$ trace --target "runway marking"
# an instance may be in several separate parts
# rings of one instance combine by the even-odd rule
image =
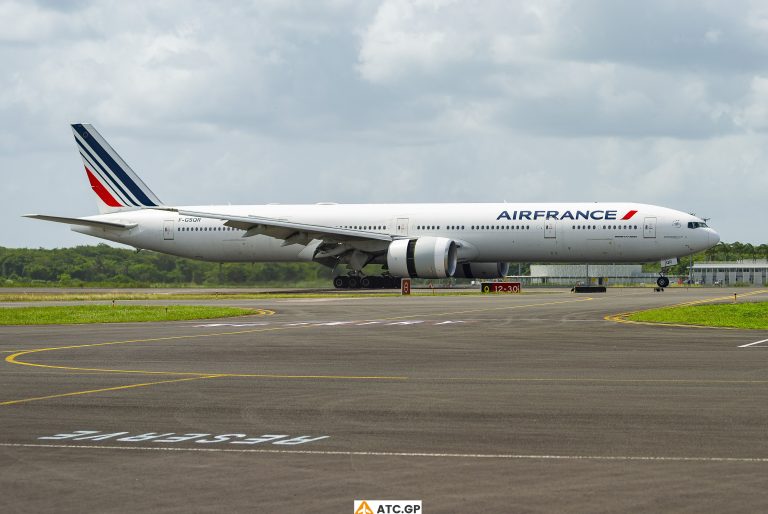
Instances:
[[[0,402],[0,406],[19,404],[70,396],[74,396],[128,389],[180,382],[216,378],[255,378],[309,380],[360,380],[373,381],[377,380],[388,381],[406,381],[410,377],[386,376],[307,375],[255,374],[197,374],[191,377],[143,383],[81,391],[72,392]],[[193,373],[153,372],[146,372],[151,373],[174,374],[179,375],[183,374],[187,375]]]
[[[745,330],[737,327],[723,327],[674,323],[667,323],[629,320],[627,317],[633,314],[659,308],[670,308],[690,306],[719,301],[725,301],[734,299],[732,295],[718,297],[707,299],[703,299],[686,302],[660,307],[654,307],[608,315],[602,319],[618,323],[644,325],[655,326],[693,328],[723,330]],[[741,297],[751,296],[768,293],[768,290],[760,290],[741,294]]]
[[[210,375],[208,376],[201,376],[152,382],[119,386],[113,387],[90,390],[65,393],[29,398],[0,402],[0,406],[18,404],[63,397],[82,395],[102,392],[113,391],[149,386],[187,381],[215,378],[219,375]]]
[[[147,342],[156,342],[258,333],[299,328],[313,328],[313,324],[301,325],[271,327],[267,328],[262,327],[236,331],[201,334],[193,334],[152,338],[40,348],[16,352],[5,358],[6,363],[39,368],[69,371],[158,375],[185,376],[190,380],[218,377],[244,377],[294,379],[374,380],[407,380],[408,377],[362,376],[342,376],[270,374],[234,374],[202,372],[156,371],[74,367],[32,363],[18,359],[23,356],[38,353],[62,350],[97,347]],[[518,309],[590,301],[592,297],[585,298],[488,308],[430,314],[431,317],[450,316],[460,314]],[[0,402],[0,406],[50,399],[65,396],[83,395],[117,389],[111,388],[65,393],[57,395],[11,400]],[[418,317],[424,317],[421,313],[382,319],[386,321],[403,320]],[[119,387],[120,390],[138,387],[146,387],[171,381],[164,381],[155,383],[145,383]],[[273,315],[275,311],[260,309],[258,315]],[[184,381],[181,379],[173,381]]]
[[[441,321],[425,319],[423,320],[417,320],[413,319],[400,321],[384,320],[378,320],[356,321],[323,321],[283,323],[277,326],[296,326],[305,325],[315,327],[356,327],[376,325],[385,326],[407,326],[411,325],[424,324],[428,326],[440,326],[444,325],[476,322],[481,320],[451,320]],[[268,322],[246,324],[224,323],[213,323],[194,325],[194,328],[246,327],[265,326],[270,326]]]
[[[131,370],[104,368],[88,368],[39,364],[18,360],[20,356],[51,351],[129,344],[136,343],[158,342],[176,340],[205,338],[246,334],[285,330],[297,328],[315,328],[315,324],[292,324],[265,328],[261,327],[243,330],[200,334],[201,333],[191,334],[106,342],[41,348],[19,351],[5,358],[6,363],[50,369],[58,369],[70,371],[81,371],[117,373],[184,375],[208,375],[213,373],[192,372]],[[461,313],[478,312],[483,312],[491,310],[508,310],[587,301],[594,299],[590,297],[573,300],[550,302],[500,307],[488,309],[477,309],[465,311],[431,314],[431,316],[447,316]],[[386,318],[382,318],[383,322],[424,316],[418,314]]]
[[[268,322],[261,322],[259,323],[243,323],[239,324],[235,323],[214,323],[194,325],[195,328],[204,327],[212,327],[210,328],[219,327],[231,327],[235,328],[248,327],[265,326],[269,324]]]
[[[75,449],[86,450],[106,450],[172,452],[259,454],[274,454],[328,456],[394,457],[440,458],[457,459],[539,460],[572,461],[629,461],[652,462],[696,462],[719,463],[747,463],[768,464],[768,457],[726,457],[664,456],[630,456],[592,455],[507,454],[412,452],[305,450],[254,448],[215,448],[132,446],[95,445],[45,444],[21,443],[0,443],[0,447],[17,448]]]
[[[94,430],[76,430],[68,433],[59,433],[54,435],[37,437],[38,440],[49,440],[60,441],[64,440],[93,442],[97,441],[112,440],[109,442],[145,442],[152,441],[152,443],[180,443],[187,442],[199,444],[212,444],[261,445],[265,443],[272,445],[289,446],[303,445],[331,438],[326,435],[303,435],[299,436],[284,434],[262,434],[256,437],[243,433],[229,433],[221,434],[207,433],[147,432],[142,432],[133,433],[126,431],[119,432]]]
[[[547,302],[535,304],[528,304],[511,306],[477,309],[431,314],[430,316],[449,316],[479,312],[488,312],[502,310],[511,310],[523,308],[546,306],[570,303],[576,303],[596,300],[592,297],[584,297],[584,298]],[[383,318],[386,320],[394,320],[418,317],[426,317],[422,314],[415,314],[413,315],[402,316],[390,318]]]
[[[765,340],[762,340],[746,344],[742,345],[739,346],[739,348],[751,347],[752,346],[758,345],[762,343],[768,342],[768,339],[763,339]]]
[[[457,382],[464,381],[478,383],[489,382],[487,383],[500,382],[552,382],[575,383],[615,383],[619,384],[626,383],[630,384],[634,383],[665,384],[746,384],[759,385],[768,384],[768,379],[764,380],[729,380],[707,379],[634,379],[608,378],[593,378],[571,377],[556,378],[510,377],[485,378],[469,377],[464,378],[460,377],[440,377],[430,378],[410,377],[409,380],[418,381],[452,381]]]

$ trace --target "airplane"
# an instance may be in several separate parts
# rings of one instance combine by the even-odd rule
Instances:
[[[502,278],[507,275],[510,261],[606,263],[663,261],[667,263],[717,245],[721,237],[698,216],[660,206],[621,202],[579,203],[454,203],[380,204],[244,205],[168,206],[159,199],[91,124],[71,124],[89,183],[96,196],[100,214],[82,217],[70,217],[30,214],[25,217],[67,224],[76,232],[148,250],[195,259],[218,262],[316,262],[334,269],[345,264],[348,272],[334,277],[335,288],[399,287],[401,278]],[[382,264],[383,275],[365,275],[364,268],[370,264]],[[656,284],[663,288],[670,284],[663,266]]]

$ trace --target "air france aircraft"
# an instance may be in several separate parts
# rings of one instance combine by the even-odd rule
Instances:
[[[33,214],[26,217],[69,224],[73,231],[135,247],[195,259],[220,262],[278,262],[313,261],[332,268],[344,263],[349,271],[334,278],[336,288],[394,287],[401,277],[438,278],[498,278],[506,276],[510,261],[569,262],[643,262],[677,258],[710,248],[719,242],[719,235],[701,219],[693,215],[663,207],[634,203],[516,203],[430,204],[361,204],[168,206],[159,199],[90,124],[71,125],[90,185],[97,198],[100,214],[78,218]],[[379,276],[366,275],[363,270],[368,264],[381,264],[385,274]],[[670,282],[661,272],[658,285],[665,288]]]

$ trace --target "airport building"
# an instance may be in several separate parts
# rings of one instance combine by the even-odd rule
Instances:
[[[692,271],[692,278],[694,283],[706,285],[755,285],[760,286],[768,284],[768,261],[764,260],[750,260],[748,261],[726,262],[698,262],[693,264]]]
[[[531,265],[530,272],[530,284],[549,285],[564,285],[571,286],[578,283],[584,284],[601,285],[640,284],[654,284],[659,275],[655,273],[644,273],[640,264],[621,265],[607,264],[587,264],[585,265]]]

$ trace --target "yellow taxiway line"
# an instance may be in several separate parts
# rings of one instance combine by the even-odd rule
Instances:
[[[129,389],[171,383],[214,378],[233,377],[296,379],[357,380],[385,380],[400,381],[410,379],[404,376],[300,375],[278,374],[242,374],[197,372],[135,370],[102,368],[91,368],[42,364],[19,360],[22,356],[38,353],[74,349],[88,348],[136,343],[161,342],[176,340],[247,334],[323,326],[319,323],[304,325],[288,325],[284,326],[202,334],[194,334],[74,345],[39,348],[15,352],[4,359],[7,363],[17,365],[74,372],[160,375],[183,376],[184,378],[126,385],[115,387],[72,392],[0,402],[0,406],[19,404],[62,397],[92,394],[100,392]],[[427,316],[438,317],[472,313],[519,309],[589,301],[595,298],[589,297],[577,299],[498,307],[464,310],[430,314]],[[414,314],[381,319],[384,321],[392,321],[425,316],[421,314]],[[263,310],[256,315],[272,315],[275,311]]]

